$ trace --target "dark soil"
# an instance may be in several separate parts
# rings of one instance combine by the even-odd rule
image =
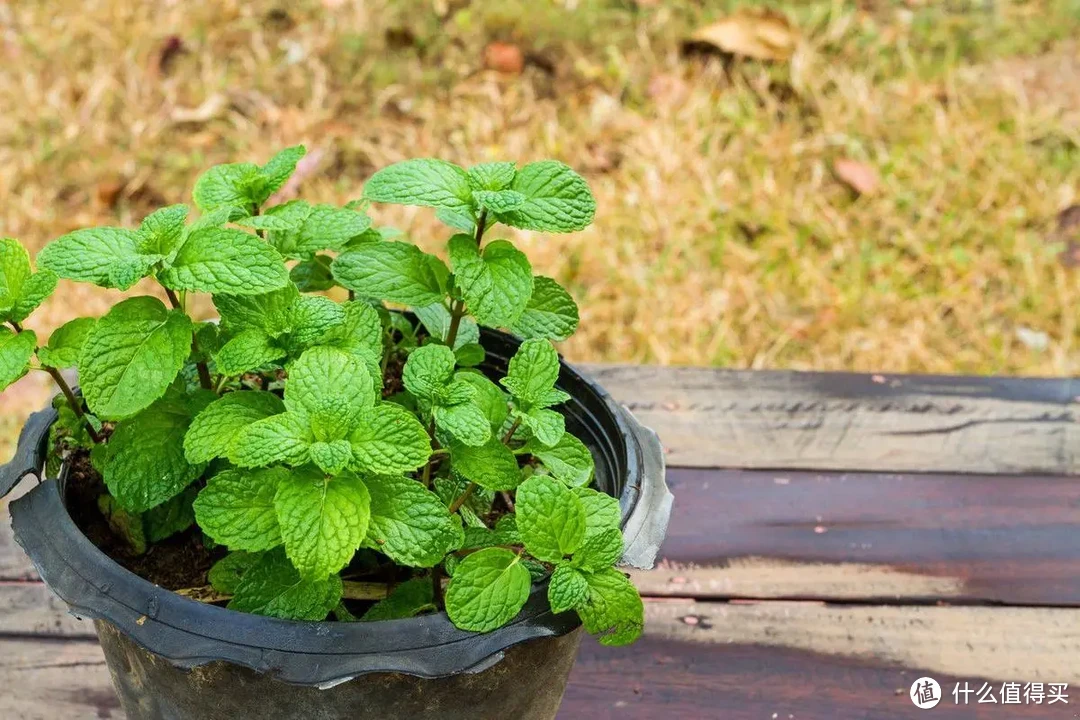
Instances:
[[[90,464],[89,453],[79,450],[69,457],[70,470],[66,490],[66,501],[69,512],[75,523],[94,544],[111,558],[130,571],[166,589],[175,590],[207,585],[206,575],[213,563],[226,553],[224,549],[209,550],[203,545],[201,532],[195,527],[149,546],[146,553],[139,555],[121,538],[114,534],[107,521],[98,508],[97,500],[106,490],[100,475]]]

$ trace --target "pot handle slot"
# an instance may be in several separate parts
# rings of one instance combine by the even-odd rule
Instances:
[[[22,478],[29,474],[37,473],[43,466],[48,436],[48,429],[58,417],[57,411],[50,407],[30,415],[20,434],[14,456],[11,461],[0,467],[0,498],[6,496]]]
[[[665,478],[665,461],[663,448],[656,433],[643,425],[624,406],[620,408],[641,450],[638,475],[630,477],[627,481],[637,490],[637,499],[631,512],[624,522],[623,531],[625,549],[620,564],[646,570],[652,568],[667,531],[673,500]]]

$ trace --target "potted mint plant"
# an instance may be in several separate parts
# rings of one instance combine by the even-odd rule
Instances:
[[[553,345],[576,331],[579,311],[569,293],[550,278],[534,275],[527,257],[505,239],[491,239],[499,224],[541,232],[577,231],[591,223],[596,205],[584,180],[561,162],[489,163],[466,169],[436,159],[409,160],[378,171],[364,186],[362,200],[342,207],[298,201],[270,203],[305,151],[294,146],[261,165],[246,163],[213,166],[195,184],[196,220],[183,204],[152,212],[137,228],[79,229],[46,245],[35,264],[16,240],[0,240],[0,386],[6,387],[31,369],[48,371],[62,390],[50,408],[31,417],[0,480],[0,494],[31,472],[48,479],[11,505],[16,536],[49,586],[79,615],[94,619],[124,710],[132,718],[348,717],[552,717],[557,710],[583,627],[607,645],[628,644],[643,631],[643,601],[617,564],[650,565],[666,528],[670,506],[657,439],[560,359]],[[162,294],[128,296],[102,317],[72,319],[42,344],[22,323],[57,286],[58,277],[126,291],[144,279]],[[365,210],[371,201],[429,206],[455,232],[446,244],[449,264],[372,223]],[[219,319],[197,323],[185,311],[192,293],[210,294]],[[64,379],[71,367],[78,370],[78,389]]]

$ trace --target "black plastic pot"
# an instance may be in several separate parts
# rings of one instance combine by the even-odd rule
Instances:
[[[128,718],[200,720],[258,718],[477,718],[551,719],[556,713],[580,640],[580,622],[574,613],[553,614],[546,600],[546,586],[536,586],[522,611],[510,624],[484,635],[456,629],[444,613],[411,619],[368,623],[297,622],[240,613],[195,601],[163,589],[127,571],[95,547],[73,523],[64,505],[66,471],[44,481],[10,505],[15,536],[48,586],[80,617],[94,619],[116,688]],[[613,402],[608,394],[564,363],[558,385],[573,397],[563,408],[568,428],[591,448],[596,461],[596,488],[620,498],[625,545],[624,565],[650,568],[666,531],[672,497],[665,484],[662,452],[656,436]],[[24,476],[41,472],[55,410],[34,413],[22,431],[14,460],[0,470],[0,497]],[[481,340],[488,352],[483,371],[500,378],[520,341],[505,334],[485,331]]]

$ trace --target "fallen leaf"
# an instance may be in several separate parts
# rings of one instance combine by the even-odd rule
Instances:
[[[172,65],[178,56],[187,50],[181,37],[174,35],[170,35],[163,42],[156,58],[156,64],[154,68],[154,73],[160,75],[165,75],[169,73]]]
[[[864,163],[846,158],[841,158],[834,161],[833,168],[835,175],[846,185],[860,195],[871,195],[877,190],[880,180],[875,169]]]
[[[119,178],[110,180],[99,182],[96,189],[97,200],[103,207],[111,209],[115,207],[121,193],[125,188],[127,182]]]
[[[689,37],[689,45],[714,47],[726,54],[768,61],[785,61],[790,59],[798,43],[798,32],[783,14],[769,10],[749,10],[745,9],[697,30]]]
[[[524,67],[524,56],[521,50],[517,45],[501,42],[491,42],[484,50],[484,66],[505,74],[520,74]]]
[[[1080,205],[1075,204],[1066,208],[1059,213],[1057,217],[1057,224],[1055,233],[1056,239],[1071,239],[1069,238],[1080,236]]]
[[[1026,347],[1032,350],[1039,351],[1045,350],[1049,344],[1049,337],[1047,333],[1022,326],[1016,328],[1015,333],[1018,340]]]

